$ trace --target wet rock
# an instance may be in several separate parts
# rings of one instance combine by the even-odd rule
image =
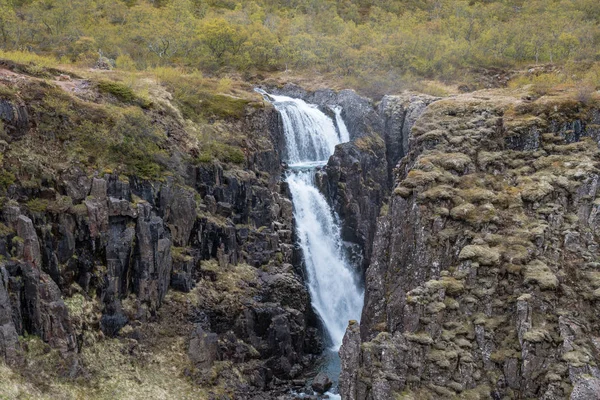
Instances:
[[[338,145],[324,170],[316,176],[320,189],[333,204],[335,210],[340,218],[342,228],[341,235],[344,241],[355,245],[359,252],[355,265],[361,266],[361,271],[365,268],[371,255],[373,239],[375,234],[376,221],[385,197],[389,191],[387,180],[388,175],[385,148],[383,140],[377,135],[373,135],[354,142]]]
[[[312,382],[311,387],[314,391],[320,394],[322,394],[329,390],[332,387],[333,383],[330,379],[325,373],[321,372],[314,378]]]

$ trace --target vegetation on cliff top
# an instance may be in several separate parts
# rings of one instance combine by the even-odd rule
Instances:
[[[413,78],[465,80],[465,70],[485,68],[517,68],[534,63],[552,63],[595,62],[600,56],[600,5],[594,0],[552,1],[495,0],[479,1],[453,0],[343,0],[313,0],[309,2],[272,0],[238,1],[232,0],[77,0],[3,0],[0,4],[0,43],[4,49],[25,49],[54,58],[62,63],[89,67],[95,64],[101,55],[105,64],[128,70],[148,70],[156,67],[175,66],[201,70],[206,73],[239,72],[248,77],[281,71],[312,75],[316,72],[338,77],[346,86],[366,88],[375,93],[400,87]],[[586,69],[579,71],[580,75],[598,75],[598,68],[591,72]]]

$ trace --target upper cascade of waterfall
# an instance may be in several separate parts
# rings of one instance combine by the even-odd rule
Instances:
[[[292,166],[305,166],[325,164],[334,151],[336,145],[345,142],[349,141],[349,134],[341,118],[341,109],[337,107],[332,109],[336,116],[336,122],[340,130],[336,129],[336,124],[315,105],[309,104],[300,99],[285,96],[268,94],[261,89],[254,89],[259,93],[263,95],[277,110],[281,115],[284,131],[287,154],[287,162]]]

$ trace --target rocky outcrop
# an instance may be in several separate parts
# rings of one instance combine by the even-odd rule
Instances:
[[[540,398],[551,399],[597,397],[597,383],[596,308],[598,242],[595,213],[600,178],[597,163],[600,151],[590,136],[595,137],[594,110],[568,99],[539,99],[536,104],[490,93],[479,96],[467,95],[431,103],[414,124],[409,141],[409,151],[398,166],[393,195],[387,213],[379,219],[371,262],[366,274],[365,304],[359,332],[355,324],[348,329],[341,352],[343,370],[340,386],[343,399],[436,398]]]
[[[0,271],[0,333],[0,360],[10,364],[16,361],[18,357],[19,348],[18,335],[13,320],[13,311],[7,286],[8,282],[7,283],[8,274],[5,268],[1,268]]]
[[[408,151],[408,140],[410,131],[415,122],[428,105],[439,99],[434,97],[420,94],[410,93],[397,96],[384,96],[376,110],[363,101],[358,101],[352,96],[331,91],[319,91],[309,94],[290,85],[282,88],[319,104],[344,104],[344,109],[360,109],[356,113],[362,120],[361,125],[351,118],[344,116],[347,126],[361,126],[368,125],[368,129],[363,127],[360,134],[354,135],[351,142],[337,146],[327,165],[318,176],[320,189],[329,199],[340,219],[342,227],[342,237],[345,242],[353,245],[348,249],[354,264],[361,267],[361,273],[368,266],[372,251],[376,227],[376,221],[391,191],[393,170],[397,163]],[[354,99],[345,101],[339,99]]]
[[[397,96],[384,96],[379,105],[379,111],[383,124],[382,130],[385,143],[386,154],[386,158],[388,166],[390,185],[393,183],[393,170],[402,157],[408,154],[409,148],[408,143],[412,127],[416,121],[425,110],[428,105],[439,99],[431,96],[414,93],[409,93]]]
[[[51,353],[72,361],[67,372],[71,377],[86,370],[86,365],[77,366],[80,353],[107,338],[131,344],[133,350],[148,340],[145,327],[159,323],[160,309],[169,301],[172,308],[175,289],[191,304],[173,326],[163,326],[162,330],[176,330],[186,343],[188,360],[180,369],[205,386],[222,385],[234,398],[282,386],[286,380],[302,376],[323,348],[318,320],[311,311],[309,296],[304,285],[294,243],[292,205],[280,178],[282,138],[274,108],[255,106],[228,127],[245,133],[243,165],[197,161],[192,150],[183,157],[180,148],[173,150],[164,179],[152,179],[108,171],[100,172],[73,165],[26,184],[7,178],[7,187],[0,187],[3,196],[0,229],[0,359],[17,364],[30,356],[27,343],[20,343],[18,335],[37,335]],[[29,116],[38,114],[16,112],[22,106],[9,99],[0,109],[0,115],[15,141],[31,133]],[[180,122],[159,114],[157,124],[178,132]]]
[[[17,320],[16,332],[21,335],[27,333],[38,335],[45,341],[64,355],[75,352],[77,347],[75,333],[71,324],[66,306],[61,296],[61,292],[56,284],[47,274],[28,262],[11,262],[5,263],[5,270],[8,274],[8,298],[5,297],[4,304],[10,306],[13,322]],[[7,332],[12,332],[11,323],[5,323]],[[14,344],[14,338],[8,341]]]
[[[190,340],[189,345],[188,354],[191,361],[198,367],[202,369],[210,369],[218,358],[218,353],[219,349],[218,344],[218,336],[214,333],[206,333],[199,325],[194,331]]]
[[[371,256],[373,239],[375,234],[376,222],[380,209],[389,193],[389,187],[387,183],[387,164],[385,156],[385,145],[381,137],[376,134],[369,136],[365,136],[349,143],[338,145],[325,168],[317,174],[317,180],[321,190],[331,202],[340,219],[342,229],[341,234],[344,241],[353,245],[349,253],[355,258],[353,265],[362,266],[361,272],[365,270]]]

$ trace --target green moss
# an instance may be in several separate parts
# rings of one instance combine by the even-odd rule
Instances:
[[[86,216],[88,215],[88,211],[87,207],[84,203],[80,203],[71,207],[70,210],[73,214],[81,216]]]
[[[188,248],[182,247],[177,247],[173,246],[172,245],[171,250],[172,257],[174,261],[183,262],[189,262],[193,260],[193,256],[192,258],[188,253]]]
[[[212,116],[222,119],[229,118],[239,119],[244,116],[246,107],[250,101],[223,95],[213,95],[208,97],[203,102],[201,111],[202,115],[209,117]]]
[[[446,293],[453,295],[460,293],[464,290],[464,284],[463,282],[452,277],[444,276],[439,280],[431,280],[425,283],[426,288],[434,290],[445,289]]]
[[[493,362],[499,363],[503,363],[506,360],[511,358],[520,359],[522,354],[518,351],[514,349],[509,348],[507,349],[499,349],[491,353],[490,358]]]
[[[49,202],[49,201],[45,199],[35,198],[30,200],[27,203],[27,208],[28,208],[30,212],[37,213],[44,212],[48,208]]]
[[[48,206],[48,210],[57,213],[63,213],[70,209],[72,207],[73,203],[71,197],[67,196],[58,195],[55,201],[49,203]]]
[[[433,340],[429,334],[425,332],[417,332],[415,333],[404,333],[405,338],[410,341],[418,343],[424,345],[429,345],[433,343]]]
[[[207,82],[203,79],[196,76],[177,76],[179,77],[167,79],[167,85],[182,113],[184,118],[189,119],[195,122],[205,122],[206,120],[235,119],[240,119],[244,117],[247,107],[252,103],[248,100],[221,94],[213,93],[217,90],[208,87]]]
[[[549,333],[547,330],[539,328],[535,328],[528,331],[523,335],[523,339],[526,341],[533,343],[539,343],[545,341],[551,341],[551,338]]]
[[[164,161],[167,157],[166,153],[161,147],[166,139],[163,132],[138,108],[133,107],[126,110],[119,116],[115,125],[111,132],[115,137],[114,142],[109,146],[109,150],[107,156],[109,160],[124,165],[127,173],[148,179],[156,179],[160,178],[163,167]]]
[[[524,283],[535,283],[539,285],[542,290],[552,290],[557,288],[559,284],[558,278],[556,276],[550,269],[546,264],[538,260],[534,260],[525,267],[524,279]]]
[[[473,261],[477,262],[482,265],[494,265],[498,263],[500,259],[500,255],[499,251],[495,248],[491,248],[486,245],[466,245],[461,251],[459,255],[459,260],[465,260],[469,259]]]
[[[384,143],[382,139],[379,135],[367,135],[357,139],[353,142],[356,147],[364,152],[372,152],[375,150],[381,149],[384,147]]]
[[[464,172],[465,169],[471,161],[471,158],[465,154],[461,153],[436,153],[435,155],[431,154],[427,154],[426,158],[430,160],[435,164],[447,170],[454,170],[458,172]]]
[[[584,352],[580,350],[576,350],[565,353],[562,357],[562,359],[567,362],[570,366],[575,367],[582,367],[586,365],[590,362],[590,356]]]
[[[0,236],[7,236],[15,232],[14,231],[12,228],[11,228],[2,223],[0,223]]]

